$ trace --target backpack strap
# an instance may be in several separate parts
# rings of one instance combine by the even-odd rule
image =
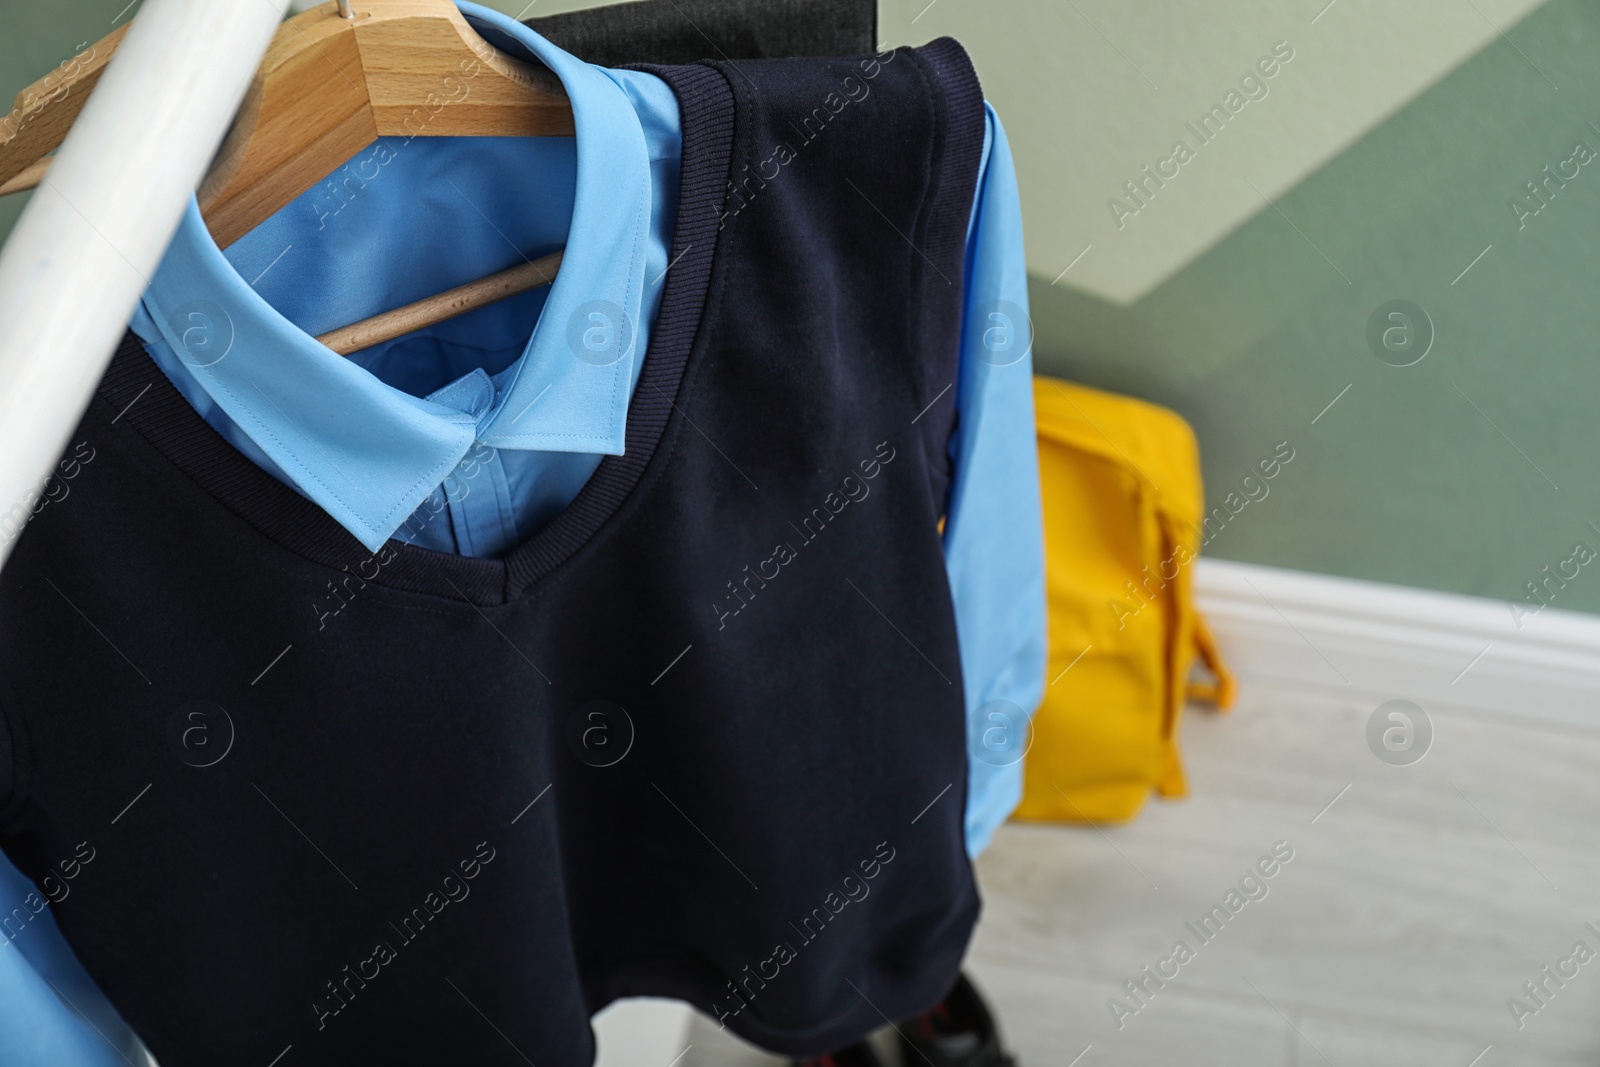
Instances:
[[[1189,700],[1211,704],[1217,711],[1226,711],[1233,707],[1237,694],[1237,679],[1222,659],[1214,637],[1201,614],[1195,610],[1193,617],[1193,637],[1196,650],[1206,669],[1213,678],[1213,682],[1188,681],[1186,695]]]

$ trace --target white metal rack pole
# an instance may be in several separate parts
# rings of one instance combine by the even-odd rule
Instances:
[[[141,294],[172,237],[187,202],[207,168],[281,19],[289,0],[146,0],[0,254],[0,565],[17,539],[9,533],[25,519],[81,416]]]

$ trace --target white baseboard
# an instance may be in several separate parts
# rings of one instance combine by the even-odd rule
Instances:
[[[1215,559],[1201,559],[1196,566],[1195,586],[1198,605],[1216,635],[1226,660],[1241,676],[1357,692],[1386,699],[1407,698],[1425,707],[1431,702],[1600,729],[1600,617],[1550,608],[1519,619],[1507,602]]]

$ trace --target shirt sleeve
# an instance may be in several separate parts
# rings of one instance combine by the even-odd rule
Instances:
[[[43,897],[30,882],[0,853],[0,912],[6,919],[0,926],[0,1047],[0,1064],[48,1064],[60,1067],[118,1067],[146,1062],[139,1041],[94,985],[65,942]]]
[[[963,321],[956,401],[959,422],[950,447],[955,466],[943,542],[956,619],[968,721],[969,778],[965,825],[968,852],[976,857],[1021,800],[1023,760],[1029,742],[1029,720],[1042,699],[1046,666],[1044,549],[1032,390],[1032,347],[1020,205],[1014,167],[1003,127],[987,104],[985,143],[968,236]]]

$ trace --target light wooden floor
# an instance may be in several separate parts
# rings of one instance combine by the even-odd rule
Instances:
[[[1190,712],[1183,727],[1192,798],[1153,804],[1131,825],[1103,829],[1008,825],[978,865],[987,905],[969,965],[996,1005],[1024,1067],[1199,1065],[1516,1067],[1600,1063],[1600,957],[1582,967],[1519,1032],[1506,1003],[1547,964],[1554,968],[1580,939],[1600,954],[1600,939],[1583,926],[1600,919],[1600,733],[1566,732],[1430,707],[1436,733],[1429,755],[1410,767],[1389,767],[1367,749],[1364,723],[1381,700],[1267,688],[1257,683],[1228,717]],[[1216,939],[1202,946],[1185,927],[1221,900],[1250,864],[1284,839],[1296,855],[1270,882],[1266,898],[1247,904]],[[1180,938],[1197,951],[1194,959],[1119,1030],[1106,1004],[1146,964],[1154,966]],[[739,1067],[777,1063],[696,1018],[679,1067]],[[680,1047],[641,1067],[664,1067]]]

